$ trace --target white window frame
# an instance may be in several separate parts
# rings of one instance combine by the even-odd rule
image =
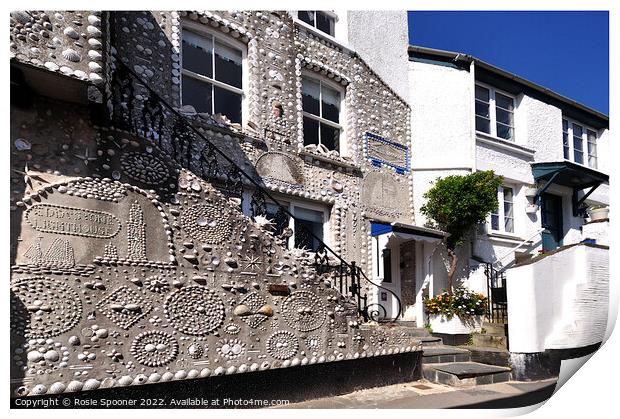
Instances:
[[[247,92],[249,80],[247,53],[247,45],[238,40],[228,36],[217,30],[209,28],[204,25],[198,24],[192,21],[183,20],[181,30],[181,45],[182,40],[183,32],[187,30],[195,35],[206,38],[211,37],[213,41],[217,41],[230,47],[241,51],[242,57],[242,89],[232,86],[209,77],[192,72],[183,68],[183,63],[182,44],[181,46],[180,61],[181,74],[202,82],[213,84],[213,85],[241,95],[241,125],[245,127],[249,113],[249,107],[247,97]],[[183,100],[182,93],[183,89],[182,84],[182,77],[180,77],[180,102],[183,106]],[[215,112],[214,100],[214,94],[212,97],[212,110]],[[214,55],[212,61],[214,66],[215,60]]]
[[[279,203],[285,208],[295,217],[295,208],[301,208],[315,211],[323,213],[323,237],[322,241],[329,246],[331,246],[330,211],[330,207],[323,205],[310,202],[284,198],[283,199],[276,197]],[[244,192],[242,212],[248,216],[251,216],[251,208],[250,204],[253,191]],[[289,223],[287,227],[293,232],[292,236],[287,239],[287,249],[293,249],[295,242],[295,225],[293,217],[289,217]],[[270,199],[267,204],[275,205]]]
[[[476,81],[474,85],[474,124],[475,122],[475,118],[479,116],[476,113],[475,104],[478,99],[475,96],[475,87],[478,86],[489,90],[489,108],[490,132],[479,131],[474,125],[476,132],[482,135],[491,136],[500,140],[516,143],[516,120],[517,104],[516,97],[511,94],[484,83]],[[496,102],[496,92],[513,100],[513,123],[511,127],[513,134],[511,139],[502,138],[497,135]]]
[[[337,14],[331,11],[319,10],[311,10],[314,14],[314,21],[316,25],[316,12],[320,12],[326,14],[330,20],[331,24],[331,32],[333,33],[328,33],[323,31],[317,27],[309,24],[301,19],[299,16],[299,10],[295,12],[296,21],[305,26],[321,33],[322,34],[335,39],[336,37],[336,30],[338,19]]]
[[[320,93],[319,102],[322,107],[322,86],[324,85],[336,91],[340,94],[339,119],[340,123],[337,123],[310,113],[303,110],[303,103],[302,106],[302,115],[309,118],[337,129],[340,131],[339,140],[339,146],[337,152],[342,156],[346,156],[348,148],[347,144],[345,124],[342,123],[346,120],[346,88],[340,84],[326,78],[318,76],[311,72],[303,71],[300,80],[300,94],[303,95],[303,88],[302,90],[303,79],[308,79],[320,84]],[[320,135],[320,128],[319,131],[319,144],[321,144]],[[303,131],[303,117],[302,119],[302,133]]]
[[[488,227],[487,231],[490,233],[499,233],[509,235],[516,235],[516,216],[515,206],[517,199],[517,188],[513,185],[503,184],[497,188],[498,208],[497,213],[492,212],[487,219]],[[512,231],[507,231],[505,227],[506,217],[504,207],[504,189],[512,189],[512,227]],[[492,214],[498,215],[499,223],[499,229],[494,229],[492,223]]]
[[[564,157],[564,144],[563,147],[563,154],[564,160],[586,167],[598,170],[598,156],[599,158],[598,149],[600,136],[598,130],[573,119],[563,116],[562,117],[562,121],[566,120],[568,124],[568,136],[569,140],[568,143],[568,158]],[[575,161],[574,147],[573,124],[580,126],[582,129],[582,147],[583,163],[579,163]],[[588,131],[595,133],[595,142],[597,151],[595,155],[589,155],[589,146]],[[590,156],[595,157],[596,164],[590,166]],[[564,131],[562,127],[562,131],[564,135]]]

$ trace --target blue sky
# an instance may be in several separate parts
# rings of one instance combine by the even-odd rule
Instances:
[[[609,114],[609,17],[608,12],[568,11],[409,11],[409,42],[415,45],[466,53],[548,88],[605,114]]]

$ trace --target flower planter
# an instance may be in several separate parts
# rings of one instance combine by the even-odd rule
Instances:
[[[609,217],[609,209],[610,208],[606,207],[604,208],[590,209],[588,211],[591,221],[601,220],[610,218]]]
[[[455,315],[448,319],[445,315],[429,314],[429,320],[433,333],[454,334],[469,334],[475,331],[480,331],[482,324],[482,315],[469,316],[466,318],[461,318]]]
[[[533,187],[527,187],[525,190],[525,196],[528,198],[534,198],[538,191],[537,188]]]

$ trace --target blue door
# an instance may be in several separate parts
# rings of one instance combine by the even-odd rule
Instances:
[[[541,197],[541,226],[547,230],[542,235],[542,242],[543,250],[548,251],[553,250],[562,245],[563,235],[564,237],[562,214],[562,197],[560,196],[545,193]]]

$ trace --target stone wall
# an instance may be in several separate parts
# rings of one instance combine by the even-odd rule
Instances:
[[[355,303],[334,290],[334,278],[315,272],[312,255],[300,250],[287,250],[266,224],[243,216],[237,203],[173,160],[171,155],[143,137],[91,122],[89,108],[34,95],[31,106],[12,108],[11,125],[11,360],[12,395],[34,395],[70,392],[241,373],[419,350],[417,340],[363,324]],[[130,12],[104,13],[103,62],[109,64],[99,84],[108,95],[113,87],[110,71],[121,67],[108,53],[114,53],[169,103],[180,107],[180,27],[182,19],[220,31],[248,45],[249,88],[247,95],[249,118],[242,127],[181,107],[188,121],[259,182],[280,197],[321,203],[329,208],[332,236],[327,242],[348,260],[368,263],[369,217],[412,223],[408,107],[359,59],[295,29],[287,12],[226,12],[222,13]],[[302,67],[346,85],[348,151],[341,155],[301,146],[299,89]],[[271,112],[275,101],[283,104],[281,118]],[[135,91],[134,99],[145,102],[144,91]],[[15,61],[29,63],[25,55],[15,54]],[[14,21],[27,17],[17,13]]]

